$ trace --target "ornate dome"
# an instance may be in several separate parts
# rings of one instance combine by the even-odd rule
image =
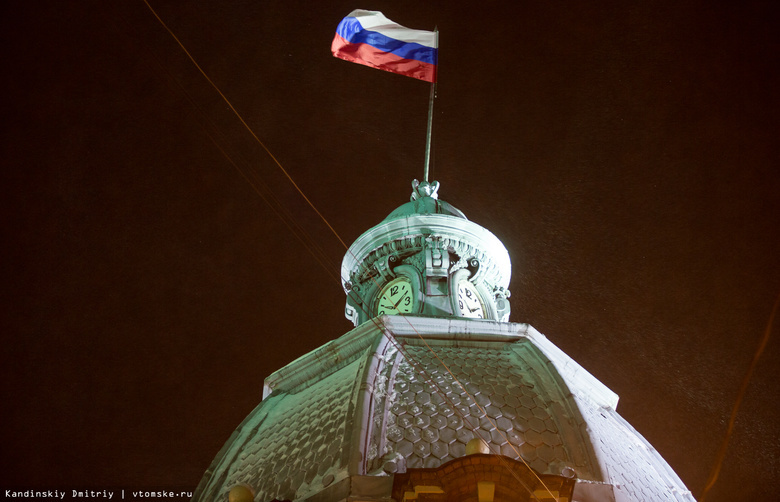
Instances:
[[[394,314],[398,313],[489,318],[508,321],[510,311],[508,286],[511,276],[511,262],[506,249],[498,238],[485,228],[468,220],[460,210],[437,198],[438,182],[420,183],[414,180],[411,201],[399,207],[380,223],[367,231],[354,242],[347,252],[342,263],[341,278],[347,297],[345,314],[356,326],[381,313]],[[396,280],[408,281],[410,300],[405,311],[397,309],[393,295],[383,297],[384,288]]]
[[[384,316],[361,326],[289,364],[266,379],[263,401],[234,432],[205,475],[193,500],[224,501],[231,489],[239,485],[253,487],[256,502],[281,500],[337,502],[347,500],[401,502],[409,492],[419,500],[476,501],[477,485],[458,486],[447,473],[477,471],[485,483],[493,483],[493,502],[543,500],[591,502],[618,501],[693,501],[692,496],[658,453],[615,410],[618,397],[529,325],[485,320],[399,316]],[[488,446],[488,455],[466,456],[468,443],[478,437]],[[474,494],[455,495],[455,490],[473,490]]]
[[[509,323],[508,286],[511,269],[508,253],[497,237],[436,197],[437,184],[414,184],[413,199],[355,240],[342,262],[342,279],[347,296],[346,315],[358,327],[292,362],[265,379],[263,400],[234,432],[203,477],[193,500],[211,502],[251,495],[255,502],[292,501],[323,502],[501,502],[550,501],[563,502],[694,501],[690,493],[654,448],[615,411],[619,397],[529,325]]]

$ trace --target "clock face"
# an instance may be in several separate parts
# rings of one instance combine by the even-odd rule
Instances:
[[[412,285],[408,279],[404,278],[396,278],[385,286],[380,293],[378,300],[377,311],[377,315],[392,315],[409,313],[413,311],[414,305],[414,298]]]
[[[472,318],[485,318],[485,310],[481,300],[473,284],[468,281],[461,281],[458,286],[458,297],[457,301],[460,316]]]

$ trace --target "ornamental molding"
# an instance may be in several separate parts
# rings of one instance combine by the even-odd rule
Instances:
[[[453,266],[462,268],[461,259],[477,259],[481,265],[474,281],[483,281],[493,288],[507,289],[511,275],[511,263],[507,250],[496,236],[482,226],[464,219],[442,214],[416,214],[383,222],[367,231],[354,242],[347,252],[342,263],[341,277],[344,288],[347,293],[356,285],[362,284],[381,273],[382,265],[391,255],[403,260],[422,251],[426,247],[426,240],[436,240],[439,246],[458,257]]]

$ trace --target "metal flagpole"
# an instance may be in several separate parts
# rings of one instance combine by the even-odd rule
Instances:
[[[433,115],[433,108],[436,91],[438,66],[438,29],[436,26],[434,30],[435,36],[435,46],[437,50],[437,59],[435,67],[434,79],[431,83],[428,113],[427,131],[425,157],[424,176],[424,181],[428,183],[429,179],[430,154],[431,146],[432,131]]]

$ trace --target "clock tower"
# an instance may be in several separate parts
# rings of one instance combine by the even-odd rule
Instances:
[[[530,325],[509,322],[510,258],[500,239],[436,196],[440,184],[414,181],[411,199],[352,243],[342,262],[341,279],[347,297],[345,314],[356,328],[286,365],[265,379],[262,401],[235,430],[204,475],[193,497],[195,501],[265,502],[284,501],[329,502],[562,502],[695,501],[680,479],[653,447],[616,412],[619,397]]]
[[[438,200],[439,182],[427,183],[414,180],[411,200],[394,211],[383,221],[360,236],[348,250],[342,263],[342,280],[347,296],[346,316],[357,326],[377,315],[412,314],[477,318],[507,321],[510,313],[508,284],[512,273],[509,256],[501,241],[486,229],[468,220],[463,213],[447,202]]]

